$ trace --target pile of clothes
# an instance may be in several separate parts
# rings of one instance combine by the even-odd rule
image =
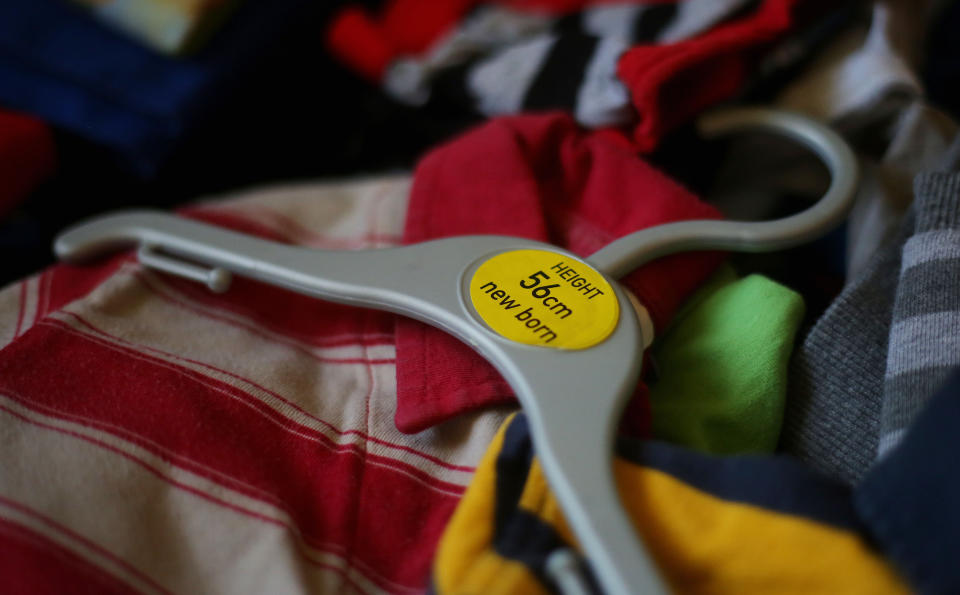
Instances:
[[[768,0],[589,1],[585,0],[397,0],[312,7],[307,3],[17,0],[0,5],[0,245],[32,270],[12,269],[0,294],[0,575],[14,592],[556,592],[562,587],[547,561],[559,550],[576,553],[585,589],[601,589],[541,469],[526,417],[500,374],[465,344],[434,328],[385,312],[333,304],[239,277],[224,294],[141,266],[131,251],[79,265],[49,264],[48,239],[70,218],[120,206],[169,205],[180,215],[279,242],[335,250],[382,248],[465,234],[505,234],[552,243],[584,257],[634,230],[690,219],[768,219],[799,210],[822,193],[828,180],[818,161],[785,141],[760,135],[707,143],[692,126],[700,112],[732,105],[763,105],[799,112],[833,126],[856,151],[862,173],[854,207],[845,225],[809,246],[762,258],[696,251],[655,260],[619,280],[649,313],[654,333],[639,383],[620,423],[614,470],[623,504],[666,584],[676,592],[959,592],[960,479],[951,466],[952,439],[960,425],[960,47],[950,33],[960,22],[959,2]]]

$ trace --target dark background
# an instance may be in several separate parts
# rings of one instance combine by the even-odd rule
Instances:
[[[135,206],[174,207],[199,197],[270,182],[341,177],[412,169],[422,153],[478,120],[431,105],[418,110],[391,101],[374,85],[361,79],[331,57],[324,46],[324,32],[331,16],[345,1],[301,1],[282,35],[245,65],[225,95],[178,143],[160,170],[147,177],[134,173],[122,157],[67,131],[54,129],[58,158],[56,173],[39,187],[20,207],[0,220],[0,285],[37,271],[54,261],[49,245],[58,231],[77,219],[119,208]],[[957,115],[960,104],[960,75],[960,3],[954,1],[941,14],[928,39],[923,71],[932,101]],[[703,144],[687,129],[672,134],[652,160],[696,191],[706,194],[712,178],[711,164],[719,163],[724,144]],[[376,10],[380,1],[351,2]]]

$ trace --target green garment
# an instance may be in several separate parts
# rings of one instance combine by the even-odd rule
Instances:
[[[787,364],[793,348],[795,334],[803,316],[804,304],[799,294],[761,275],[751,275],[739,280],[730,266],[724,266],[683,308],[667,332],[653,344],[653,355],[658,371],[658,379],[650,384],[654,437],[709,453],[724,454],[773,452],[778,441],[786,398]]]

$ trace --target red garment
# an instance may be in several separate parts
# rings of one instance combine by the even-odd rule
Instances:
[[[749,16],[719,26],[698,37],[665,45],[636,45],[623,55],[618,62],[618,75],[628,88],[639,118],[633,132],[638,151],[651,152],[666,132],[691,118],[706,107],[731,96],[741,87],[749,73],[748,64],[750,51],[770,42],[791,27],[796,0],[767,0]]]
[[[378,18],[371,17],[364,9],[354,6],[347,7],[335,16],[327,33],[327,44],[331,52],[348,65],[372,81],[379,81],[384,71],[392,60],[403,54],[418,54],[424,51],[463,16],[479,0],[449,0],[441,2],[434,0],[390,0]]]
[[[460,419],[456,428],[439,428],[428,437],[400,434],[393,424],[396,396],[392,313],[328,303],[237,275],[228,292],[216,295],[199,283],[144,269],[130,251],[75,266],[60,264],[0,290],[0,574],[4,592],[139,592],[392,593],[411,595],[425,592],[435,545],[504,416],[492,410]],[[398,245],[409,191],[406,176],[358,181],[272,188],[190,208],[189,216],[267,239],[338,250]]]
[[[424,52],[444,34],[460,22],[462,17],[483,0],[389,0],[379,15],[372,15],[359,6],[347,6],[334,17],[326,34],[328,46],[333,54],[371,81],[378,82],[391,61],[405,54],[414,55]],[[519,9],[551,14],[561,14],[578,10],[589,4],[604,3],[588,0],[502,0],[496,3]],[[649,4],[674,2],[672,0],[651,0]]]
[[[637,44],[622,55],[618,63],[617,74],[629,91],[631,102],[636,110],[633,135],[637,151],[651,152],[666,132],[685,122],[707,107],[732,96],[744,84],[753,52],[785,32],[793,25],[798,0],[765,0],[757,9],[744,16],[719,25],[696,37],[662,44]],[[335,18],[327,34],[328,45],[336,56],[373,82],[380,82],[389,64],[400,57],[423,54],[447,32],[457,25],[470,8],[483,2],[479,0],[461,0],[433,3],[428,0],[393,0],[379,19],[375,20],[358,8],[348,8]],[[582,9],[593,2],[581,0],[505,0],[500,3],[522,10],[533,10],[556,14]]]
[[[552,114],[498,118],[433,151],[417,166],[404,236],[405,244],[464,234],[497,234],[529,238],[562,246],[585,257],[617,238],[637,230],[672,221],[720,217],[719,212],[633,154],[623,136],[608,132],[582,132],[568,114]],[[396,424],[401,431],[417,432],[472,409],[513,401],[512,392],[495,369],[457,339],[413,320],[399,319],[396,330],[398,401]],[[657,330],[662,331],[683,299],[720,263],[720,253],[690,253],[663,258],[647,265],[621,280],[649,310]],[[630,434],[644,433],[649,424],[645,397],[632,405],[627,423]]]
[[[53,171],[55,163],[55,149],[51,133],[48,127],[41,121],[25,115],[7,112],[0,110],[0,217],[15,206],[45,177]]]

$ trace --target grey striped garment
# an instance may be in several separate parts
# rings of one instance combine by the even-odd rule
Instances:
[[[860,480],[876,459],[894,448],[918,413],[954,367],[960,364],[960,173],[920,173],[914,178],[914,199],[896,235],[876,253],[862,273],[848,285],[806,335],[791,362],[781,449],[797,456],[827,474],[853,484]]]
[[[799,457],[811,466],[837,479],[853,485],[863,476],[876,457],[884,388],[884,374],[891,320],[903,244],[913,228],[914,215],[912,207],[903,219],[898,235],[873,256],[858,277],[849,283],[804,337],[790,361],[784,421],[780,441],[780,450]]]
[[[898,444],[907,428],[929,398],[946,379],[952,369],[960,364],[960,173],[925,173],[917,176],[914,183],[916,220],[913,235],[904,243],[890,330],[878,448],[878,455],[883,456]]]

